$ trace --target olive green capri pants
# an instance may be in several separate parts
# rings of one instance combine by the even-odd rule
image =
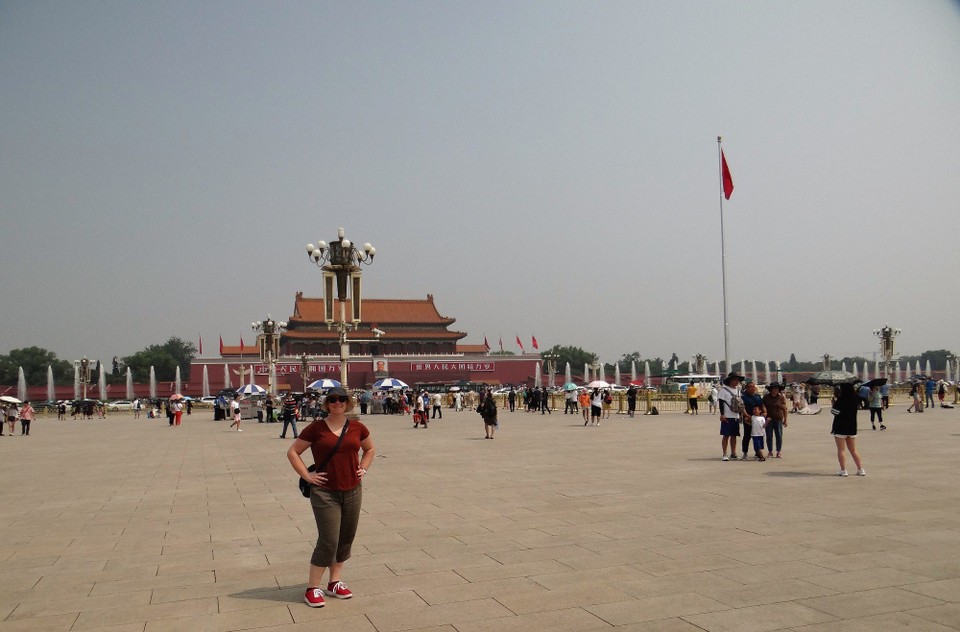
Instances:
[[[352,545],[357,531],[362,501],[362,484],[349,491],[330,490],[312,486],[310,500],[318,530],[318,538],[311,560],[311,565],[319,567],[328,567],[335,563],[341,563],[350,558]]]

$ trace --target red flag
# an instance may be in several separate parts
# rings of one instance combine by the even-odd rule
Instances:
[[[243,339],[241,334],[240,341],[240,354],[242,355],[244,351],[245,347]]]
[[[199,345],[198,354],[202,356],[203,352],[202,341],[202,334],[198,334],[199,338]]]
[[[721,150],[722,176],[722,181],[723,191],[725,199],[729,200],[734,189],[734,185],[732,179],[722,148]]]
[[[490,346],[489,344],[486,336],[484,336],[484,344],[485,350],[488,354],[490,351]]]
[[[223,356],[224,350],[224,345],[222,337],[222,333],[219,338],[219,351],[221,356]]]
[[[532,335],[532,345],[535,350],[539,350],[538,344],[535,336]]]
[[[518,335],[516,337],[516,342],[522,353],[526,352],[525,351],[521,341]]]

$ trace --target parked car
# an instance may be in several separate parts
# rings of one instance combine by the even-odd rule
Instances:
[[[133,405],[131,401],[127,400],[117,400],[109,403],[108,406],[109,410],[114,412],[122,410],[132,410]]]
[[[198,399],[199,403],[212,406],[215,404],[217,397],[213,396],[206,396]]]

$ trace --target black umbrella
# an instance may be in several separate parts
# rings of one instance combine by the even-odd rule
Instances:
[[[813,384],[829,385],[848,384],[852,384],[860,381],[856,375],[845,371],[835,370],[827,370],[814,373],[807,381]]]
[[[863,384],[863,385],[871,388],[875,386],[880,386],[884,385],[888,382],[888,378],[875,378],[871,380]]]

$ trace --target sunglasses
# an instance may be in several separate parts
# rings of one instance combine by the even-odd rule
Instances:
[[[341,403],[346,403],[350,400],[348,396],[330,396],[326,399],[327,403],[332,403],[336,402]]]

